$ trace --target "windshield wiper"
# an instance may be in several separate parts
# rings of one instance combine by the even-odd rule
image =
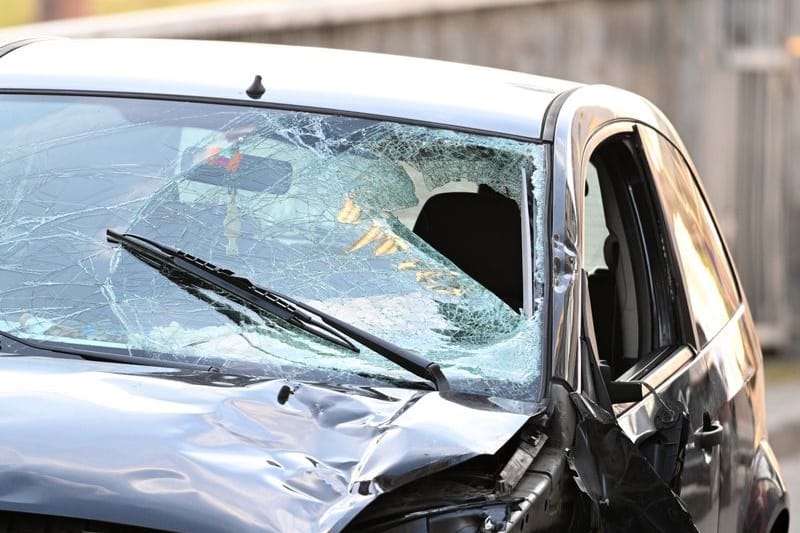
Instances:
[[[242,276],[184,252],[135,234],[120,233],[107,229],[108,242],[119,244],[133,255],[180,285],[188,282],[193,285],[207,285],[216,292],[232,297],[251,308],[268,313],[318,337],[356,352],[360,351],[347,337],[363,345],[419,377],[432,381],[438,390],[443,392],[449,390],[449,383],[437,364],[301,302],[262,287]]]
[[[53,353],[65,355],[75,356],[88,360],[170,368],[189,370],[197,370],[211,372],[219,372],[219,368],[213,366],[162,359],[156,359],[149,357],[136,356],[124,353],[115,353],[111,351],[99,349],[91,349],[48,341],[36,341],[25,338],[21,338],[4,331],[0,331],[0,337],[4,338],[5,342],[0,343],[0,351],[7,353],[17,353],[21,355],[28,350],[33,350],[37,352]]]

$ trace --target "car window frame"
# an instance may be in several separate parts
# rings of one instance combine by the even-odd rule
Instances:
[[[678,298],[674,308],[676,315],[676,338],[674,342],[654,349],[616,379],[620,381],[644,381],[656,387],[669,380],[671,376],[697,355],[698,351],[691,342],[694,338],[695,333],[690,312],[677,257],[672,249],[667,249],[666,259],[675,284],[674,289]],[[641,167],[642,176],[649,184],[649,193],[657,211],[654,215],[659,226],[656,231],[668,233],[660,198],[654,184],[651,169],[642,145],[638,129],[643,124],[632,120],[620,120],[600,127],[590,136],[585,145],[581,159],[580,180],[584,187],[590,159],[600,145],[616,136],[628,135],[636,150],[634,156]],[[582,198],[579,203],[580,259],[580,268],[583,269],[584,240],[585,234],[584,221],[584,202]],[[646,273],[651,309],[659,306],[653,295],[653,274],[647,258],[648,268]],[[636,213],[637,219],[637,232],[640,240],[644,245],[645,237],[642,233],[640,213]],[[667,235],[667,247],[672,243],[671,235]],[[634,404],[621,404],[625,410]],[[582,298],[582,305],[586,305],[586,299]]]
[[[693,346],[694,331],[686,294],[683,285],[682,273],[678,268],[678,259],[671,247],[671,234],[665,242],[667,266],[670,270],[675,285],[674,289],[678,302],[675,306],[676,320],[676,343],[654,351],[616,379],[622,382],[644,382],[656,389],[668,387],[677,380],[694,365],[699,364],[699,351]],[[648,180],[650,199],[657,211],[654,215],[663,239],[663,232],[669,232],[664,222],[662,208],[659,197],[652,181],[651,169],[643,151],[637,130],[642,125],[634,120],[605,128],[601,127],[586,146],[583,157],[582,178],[585,180],[586,164],[596,148],[603,142],[614,136],[622,133],[632,135],[644,180]],[[651,415],[657,405],[651,392],[643,389],[642,398],[638,401],[627,403],[618,403],[611,406],[615,417],[624,422],[625,431],[630,435],[644,434],[651,429],[652,424]],[[652,271],[648,271],[648,283],[652,284]],[[582,306],[587,303],[583,299]]]
[[[693,349],[699,353],[736,318],[744,302],[743,291],[732,258],[730,251],[724,238],[706,193],[699,178],[698,173],[691,160],[683,150],[667,136],[656,129],[646,125],[641,125],[662,141],[671,147],[679,157],[694,186],[694,190],[710,222],[705,233],[706,238],[716,239],[718,245],[722,252],[724,264],[727,268],[729,280],[735,292],[736,297],[726,319],[709,335],[703,339],[700,333],[694,307],[685,281],[686,277],[683,262],[680,258],[674,232],[666,214],[666,206],[664,202],[660,181],[653,178],[664,221],[670,228],[669,237],[670,252],[674,259],[676,269],[681,281],[680,288],[689,316],[689,324],[693,334],[692,345]],[[642,152],[649,167],[651,164],[651,150],[658,149],[642,139]],[[715,271],[715,275],[720,274]]]

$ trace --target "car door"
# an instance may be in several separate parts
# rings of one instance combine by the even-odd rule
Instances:
[[[642,127],[640,131],[643,146],[657,186],[683,279],[698,348],[709,372],[707,403],[703,410],[708,416],[711,426],[719,429],[718,448],[720,463],[719,489],[719,531],[742,531],[744,515],[742,499],[746,494],[759,426],[764,412],[758,413],[754,404],[763,398],[763,380],[756,376],[761,360],[752,322],[725,247],[691,165],[678,148],[653,129]],[[754,530],[755,524],[749,524],[747,530]]]
[[[696,340],[696,331],[685,289],[687,285],[681,264],[675,253],[671,205],[665,205],[659,180],[671,179],[645,149],[639,125],[615,126],[596,137],[586,151],[586,184],[583,214],[584,246],[584,267],[589,279],[588,285],[599,358],[607,363],[612,378],[618,382],[641,381],[658,392],[657,396],[647,391],[640,402],[614,404],[619,424],[650,460],[654,467],[682,498],[700,531],[713,532],[718,530],[722,432],[717,424],[719,413],[714,404],[720,394],[705,356]],[[682,409],[689,423],[683,428],[664,422]]]

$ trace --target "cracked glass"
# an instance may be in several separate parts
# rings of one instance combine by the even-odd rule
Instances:
[[[106,229],[139,234],[227,268],[260,285],[302,301],[440,364],[455,390],[530,401],[539,394],[542,351],[542,254],[534,254],[533,301],[528,313],[510,306],[414,233],[414,224],[426,200],[445,192],[475,193],[483,186],[522,205],[523,179],[532,184],[532,203],[540,204],[544,192],[543,148],[534,143],[416,125],[305,112],[238,106],[124,98],[6,95],[0,98],[0,175],[5,193],[0,200],[0,329],[23,338],[127,352],[139,356],[216,365],[228,372],[344,383],[420,381],[416,377],[363,346],[358,354],[327,342],[201,287],[188,292],[106,239]],[[523,250],[539,250],[544,208],[533,205],[532,240]]]

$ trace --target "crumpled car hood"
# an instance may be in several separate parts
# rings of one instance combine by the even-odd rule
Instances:
[[[279,380],[252,380],[233,376],[201,374],[87,361],[29,357],[0,358],[0,509],[83,518],[181,532],[339,531],[380,493],[480,454],[494,454],[530,417],[506,412],[487,402],[403,389],[340,388]]]

